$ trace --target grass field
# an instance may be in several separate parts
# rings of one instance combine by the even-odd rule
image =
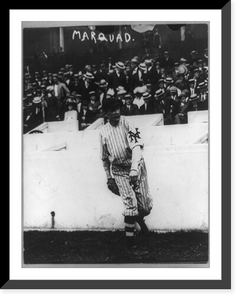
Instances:
[[[23,244],[24,250],[23,257],[25,265],[40,264],[100,264],[147,263],[151,264],[162,263],[179,263],[206,264],[208,261],[208,233],[200,231],[191,231],[187,232],[183,231],[161,233],[151,232],[146,236],[136,235],[136,242],[138,247],[145,247],[148,252],[145,256],[139,257],[130,257],[126,251],[125,242],[125,233],[122,231],[59,231],[55,230],[49,231],[39,231],[25,231],[23,237]]]

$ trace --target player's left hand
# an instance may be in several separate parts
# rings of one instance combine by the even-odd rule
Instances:
[[[131,185],[137,186],[138,182],[138,172],[135,170],[131,170],[129,174],[130,182]]]

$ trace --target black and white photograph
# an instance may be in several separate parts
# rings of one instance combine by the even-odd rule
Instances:
[[[231,288],[230,251],[230,131],[230,39],[231,1],[212,10],[204,4],[200,8],[182,9],[18,9],[10,11],[10,177],[9,279],[2,289],[80,289],[84,290],[127,289],[227,289]]]
[[[22,117],[23,151],[23,267],[46,266],[50,268],[60,265],[64,266],[139,267],[178,267],[209,268],[209,83],[209,38],[210,22],[109,22],[27,21],[22,23]]]

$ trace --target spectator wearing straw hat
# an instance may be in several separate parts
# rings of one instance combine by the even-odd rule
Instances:
[[[106,80],[105,79],[101,79],[98,85],[97,92],[97,97],[100,99],[98,99],[100,102],[102,106],[103,101],[106,97],[107,92],[108,88],[108,84]]]
[[[108,84],[110,89],[113,89],[116,94],[117,89],[119,86],[123,86],[126,90],[126,75],[124,74],[125,66],[122,62],[117,62],[115,65],[115,71],[110,74]]]
[[[32,112],[29,118],[28,123],[28,129],[30,129],[30,130],[38,126],[44,122],[44,116],[42,107],[42,102],[41,97],[34,97],[32,101]]]
[[[138,115],[139,113],[139,109],[137,105],[132,103],[133,101],[132,95],[128,94],[126,95],[125,96],[125,105],[121,107],[120,114],[121,112],[121,115],[127,116],[134,115]]]
[[[148,75],[147,68],[145,63],[140,63],[138,67],[140,74],[140,78],[141,86],[144,85],[146,85],[148,82]]]
[[[92,73],[88,72],[86,72],[83,77],[84,77],[84,79],[81,83],[80,86],[80,94],[82,95],[82,99],[85,100],[89,100],[89,92],[95,90],[94,77]]]
[[[146,91],[143,95],[144,104],[140,107],[139,111],[141,115],[147,114],[151,114],[154,113],[153,102],[152,95],[147,92]]]
[[[162,113],[164,115],[164,119],[166,115],[166,111],[168,111],[167,105],[168,105],[167,99],[167,94],[164,89],[159,88],[155,93],[154,96],[153,103],[153,107],[154,113]]]
[[[199,110],[198,106],[200,101],[200,98],[198,94],[192,94],[194,95],[190,95],[189,100],[190,104],[189,107],[189,111],[197,111]]]

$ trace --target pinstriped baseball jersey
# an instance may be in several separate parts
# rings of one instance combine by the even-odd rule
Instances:
[[[108,123],[102,128],[100,133],[101,151],[101,159],[103,160],[108,158],[112,165],[117,165],[127,167],[131,166],[132,150],[137,145],[143,147],[143,142],[142,142],[138,128],[134,127],[133,123],[129,122],[124,116],[121,116],[119,124],[115,127]]]
[[[111,171],[119,188],[120,194],[124,204],[124,216],[133,216],[138,215],[139,211],[141,211],[146,215],[148,215],[153,205],[153,201],[149,190],[147,178],[147,174],[143,157],[141,157],[138,166],[137,164],[137,169],[139,180],[139,186],[135,189],[130,185],[129,178],[129,174],[132,163],[132,151],[134,147],[139,146],[144,147],[140,134],[139,129],[134,126],[132,122],[128,121],[124,116],[121,116],[118,126],[112,126],[109,122],[101,129],[100,134],[101,158],[104,162],[108,160],[111,165]]]

